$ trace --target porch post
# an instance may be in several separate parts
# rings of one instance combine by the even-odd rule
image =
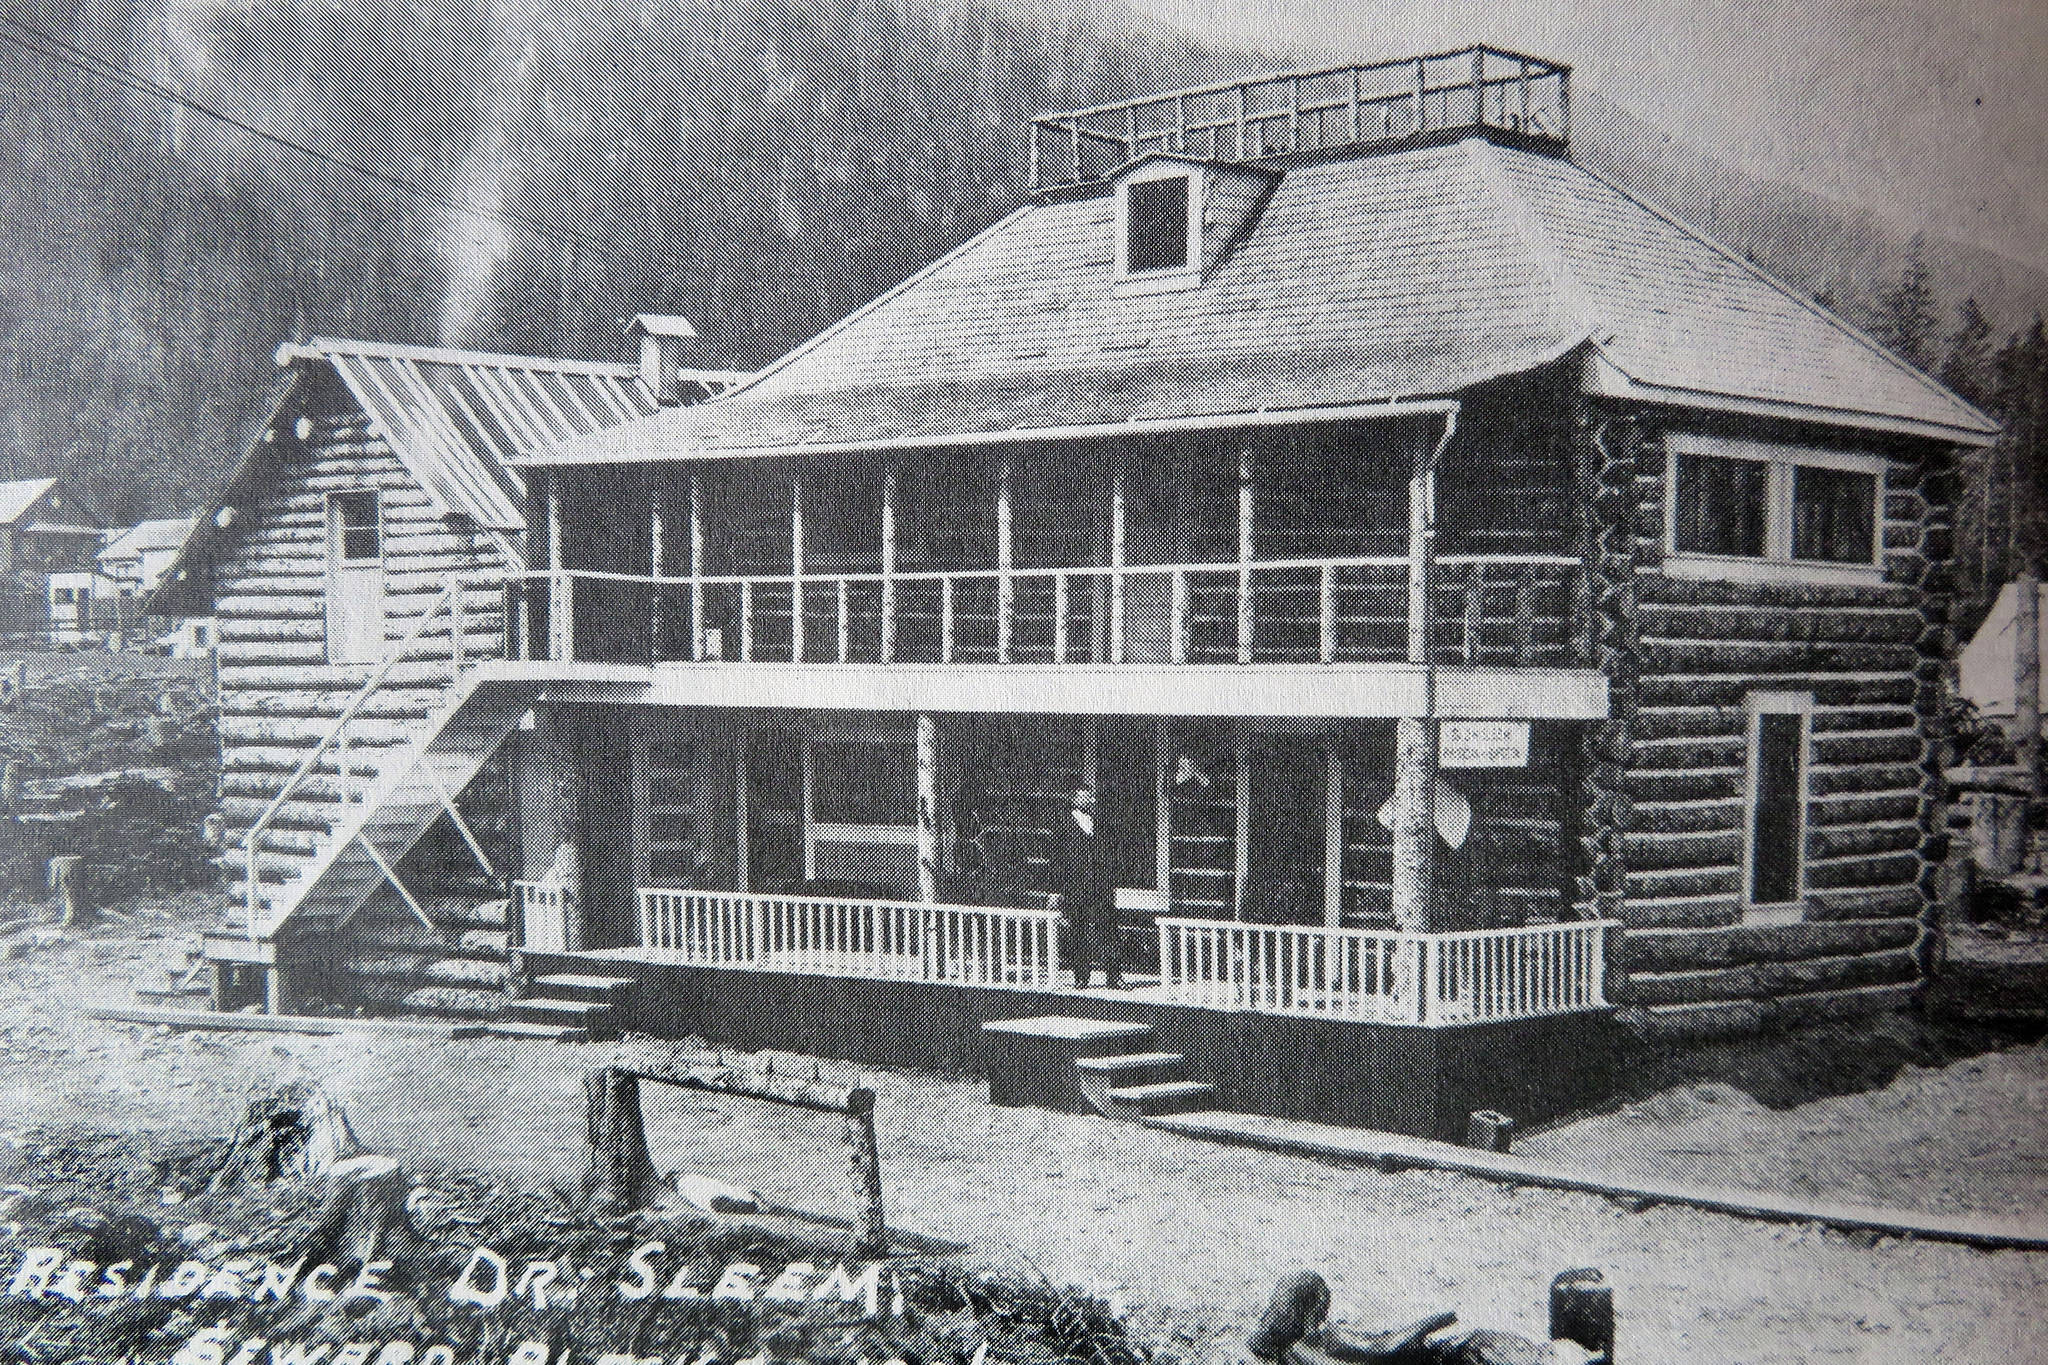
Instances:
[[[997,606],[997,659],[1001,664],[1010,662],[1012,648],[1014,605],[1013,485],[1014,461],[1006,452],[999,462],[996,515],[998,593]]]
[[[1246,720],[1240,717],[1233,721],[1234,810],[1235,818],[1233,882],[1233,919],[1243,919],[1250,866],[1250,746]]]
[[[749,862],[750,820],[748,789],[750,772],[750,727],[743,719],[732,727],[734,750],[734,802],[735,890],[743,894],[751,891]]]
[[[1171,718],[1163,716],[1156,719],[1154,734],[1155,764],[1154,768],[1156,843],[1155,862],[1157,888],[1164,904],[1171,912],[1171,824],[1170,803],[1172,786],[1170,769],[1172,748]]]
[[[1341,928],[1342,914],[1343,872],[1345,846],[1342,756],[1337,736],[1332,735],[1325,743],[1325,893],[1324,922],[1326,927]]]
[[[1123,453],[1119,450],[1112,454],[1109,559],[1110,563],[1109,662],[1123,664],[1125,655],[1124,603],[1124,572],[1126,556],[1126,518]]]
[[[791,663],[802,663],[805,657],[804,514],[801,470],[791,474],[791,550]]]
[[[800,770],[799,825],[801,833],[803,875],[806,881],[814,881],[818,876],[816,864],[815,791],[814,733],[807,716],[799,732]]]
[[[926,905],[937,901],[937,874],[940,865],[938,747],[935,718],[929,713],[920,712],[916,719],[916,767],[918,899]]]
[[[703,491],[701,474],[692,471],[689,485],[689,525],[691,641],[691,657],[698,662],[706,658],[707,640],[704,612],[705,603],[703,577],[705,562],[705,542],[703,520]]]
[[[1447,417],[1444,441],[1433,450],[1426,441],[1419,447],[1409,489],[1408,662],[1422,670],[1424,690],[1422,714],[1397,719],[1392,839],[1391,910],[1398,926],[1407,933],[1430,931],[1435,849],[1433,790],[1437,762],[1435,676],[1432,634],[1432,589],[1435,525],[1435,454],[1448,442],[1454,419]]]
[[[890,460],[885,467],[882,486],[881,571],[879,614],[879,661],[884,664],[893,663],[896,646],[895,576],[897,565],[899,466],[898,461]]]
[[[662,473],[658,467],[651,467],[647,474],[650,531],[649,552],[649,573],[656,581],[665,575],[666,525],[662,494]],[[663,587],[658,581],[650,586],[648,661],[654,663],[662,661]]]
[[[545,496],[546,529],[549,578],[549,658],[556,661],[573,660],[574,646],[572,584],[563,574],[563,546],[564,540],[559,471],[550,468],[546,473]]]
[[[1250,564],[1253,556],[1254,507],[1254,472],[1252,451],[1247,445],[1238,450],[1238,533],[1237,537],[1238,587],[1237,659],[1240,664],[1249,664],[1252,660],[1254,615]]]

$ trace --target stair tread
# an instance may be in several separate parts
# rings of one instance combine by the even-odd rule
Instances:
[[[547,1013],[583,1017],[608,1015],[613,1012],[613,1006],[604,1002],[566,1000],[549,997],[532,997],[513,1002],[513,1008],[539,1011]]]
[[[1109,1091],[1110,1098],[1118,1100],[1138,1101],[1213,1093],[1213,1084],[1197,1081],[1181,1080],[1115,1088]]]
[[[521,1021],[495,1021],[485,1026],[486,1033],[492,1036],[545,1039],[568,1042],[582,1042],[590,1040],[587,1029],[559,1025]]]
[[[1130,1070],[1138,1070],[1181,1063],[1186,1059],[1183,1054],[1168,1052],[1150,1052],[1146,1053],[1116,1054],[1099,1057],[1085,1057],[1076,1059],[1076,1066],[1082,1070],[1098,1072],[1116,1072]]]
[[[533,984],[537,987],[554,987],[592,989],[618,989],[633,986],[634,979],[576,973],[556,973],[534,977]]]

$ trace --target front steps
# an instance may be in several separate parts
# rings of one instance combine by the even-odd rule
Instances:
[[[1214,1086],[1182,1076],[1185,1059],[1181,1054],[1154,1049],[1155,1033],[1150,1024],[1085,1019],[1066,1016],[1041,1016],[982,1024],[991,1101],[999,1105],[1041,1107],[1063,1112],[1092,1113],[1130,1121],[1212,1108]]]

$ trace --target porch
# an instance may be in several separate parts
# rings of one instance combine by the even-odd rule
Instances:
[[[873,1064],[984,1073],[981,1024],[1050,1015],[1146,1025],[1233,1111],[1346,1123],[1434,1137],[1456,1136],[1471,1110],[1493,1107],[1532,1123],[1588,1101],[1606,1080],[1613,1047],[1603,981],[1607,922],[1578,922],[1510,930],[1411,935],[1158,917],[1156,965],[1125,990],[1077,989],[1065,983],[1055,916],[1041,910],[647,888],[639,893],[642,945],[575,952],[543,947],[560,906],[546,886],[520,883],[519,902],[531,971],[594,973],[635,982],[634,1026],[660,1037],[700,1036],[726,1047],[782,1049]]]

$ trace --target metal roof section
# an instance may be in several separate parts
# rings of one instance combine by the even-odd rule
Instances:
[[[321,339],[279,350],[279,362],[324,361],[332,365],[380,434],[412,471],[444,515],[461,515],[480,527],[504,531],[524,529],[524,483],[508,462],[522,455],[652,414],[656,406],[633,366],[547,360],[430,348],[410,348]]]
[[[1863,335],[1731,252],[1564,157],[1484,136],[1288,167],[1241,241],[1196,288],[1145,295],[1115,288],[1114,199],[1108,186],[1051,197],[1022,209],[723,397],[517,458],[519,465],[574,464],[990,443],[1040,434],[1327,411],[1365,404],[1452,396],[1483,382],[1549,365],[1584,347],[1589,390],[1702,410],[1724,410],[1965,443],[1991,441],[1996,423]]]

